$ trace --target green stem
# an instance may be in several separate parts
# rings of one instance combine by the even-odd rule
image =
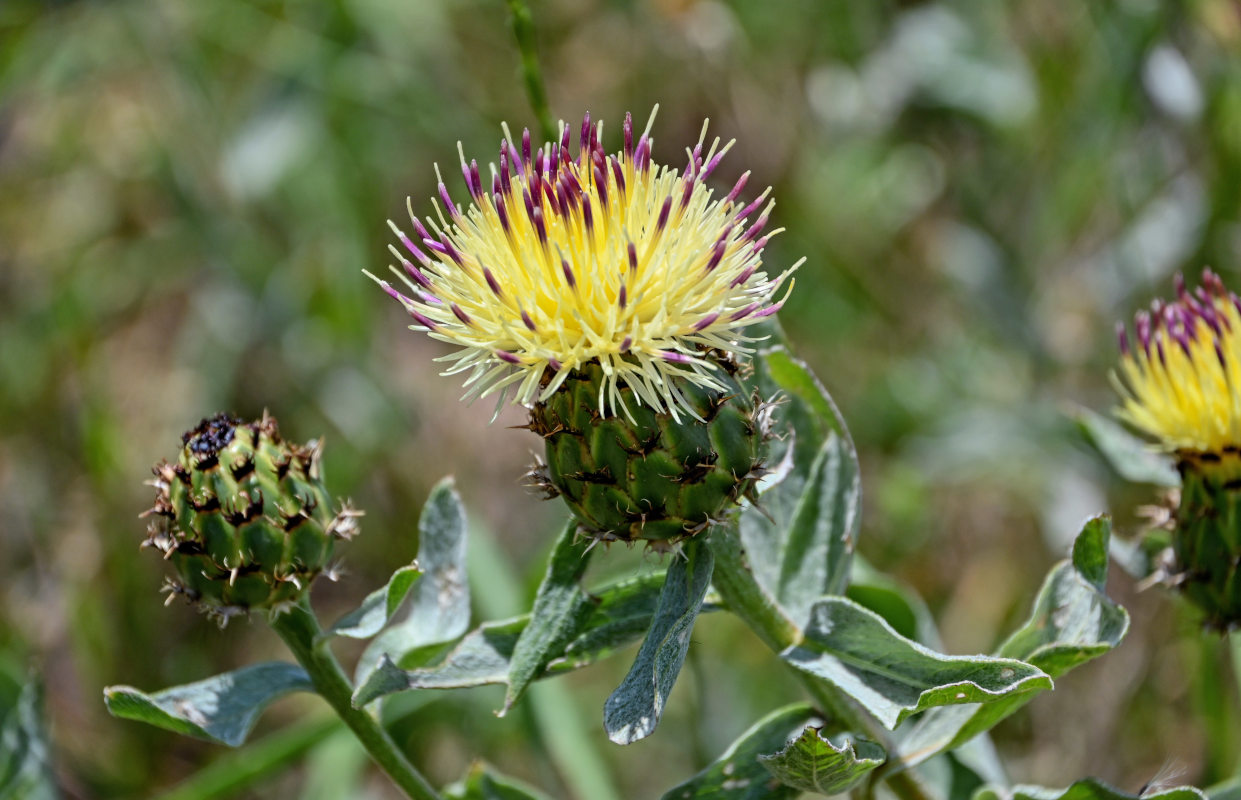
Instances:
[[[558,137],[550,111],[547,95],[537,54],[534,25],[531,13],[524,0],[506,0],[511,16],[511,26],[521,57],[521,71],[529,102],[533,111],[545,141],[553,141]]]
[[[440,800],[439,795],[397,747],[376,719],[364,710],[354,708],[351,701],[352,687],[321,633],[317,620],[309,609],[300,605],[271,619],[269,624],[285,642],[311,678],[312,683],[341,719],[353,732],[374,760],[407,795],[415,800]]]
[[[742,619],[774,653],[779,653],[802,642],[803,633],[799,626],[785,614],[776,601],[758,584],[749,568],[736,529],[720,526],[713,531],[710,544],[715,556],[715,565],[712,582],[730,610]],[[829,714],[844,727],[881,745],[890,753],[894,750],[891,737],[883,725],[833,685],[801,671],[795,672],[822,711]],[[874,781],[885,780],[893,793],[902,800],[934,800],[932,796],[911,772],[904,770],[880,775],[877,769]]]

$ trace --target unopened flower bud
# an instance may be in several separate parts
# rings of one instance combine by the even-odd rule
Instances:
[[[146,544],[159,550],[175,569],[177,577],[168,581],[169,600],[180,595],[222,620],[255,609],[272,609],[300,600],[316,577],[327,569],[336,538],[350,538],[358,531],[357,518],[362,514],[345,506],[338,509],[322,483],[319,442],[298,445],[282,439],[272,416],[250,423],[219,413],[182,435],[183,447],[176,463],[162,462],[154,467],[155,505],[142,515],[150,519]]]

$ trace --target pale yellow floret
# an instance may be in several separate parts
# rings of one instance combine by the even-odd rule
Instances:
[[[639,170],[633,159],[619,154],[624,190],[607,168],[600,186],[588,157],[576,157],[567,168],[582,187],[582,196],[567,216],[552,212],[554,203],[543,197],[545,240],[526,210],[523,193],[540,191],[534,181],[510,168],[512,192],[502,196],[509,224],[506,230],[490,190],[485,192],[453,219],[446,219],[438,205],[427,227],[450,242],[461,255],[461,263],[432,251],[433,269],[423,269],[439,302],[411,305],[435,326],[410,326],[461,349],[438,360],[451,364],[444,374],[466,373],[467,398],[512,391],[515,401],[529,405],[549,397],[575,368],[597,359],[606,375],[599,403],[602,413],[618,413],[619,385],[630,386],[639,400],[658,410],[687,410],[675,383],[679,380],[720,388],[700,348],[746,352],[743,328],[762,319],[755,313],[776,301],[774,294],[801,262],[771,278],[762,268],[762,250],[742,238],[749,226],[775,206],[772,200],[745,220],[734,219],[744,201],[719,198],[702,181],[657,164]],[[732,146],[716,139],[701,159],[704,163]],[[726,242],[723,257],[709,273],[706,269],[721,238]],[[657,223],[666,199],[671,198],[670,217],[662,230]],[[419,288],[393,267],[417,297]],[[692,183],[687,205],[681,206],[686,183]],[[467,324],[451,309],[454,304],[469,318]],[[585,204],[589,204],[593,227],[586,224]],[[636,254],[636,268],[630,266],[630,242]],[[667,353],[680,354],[685,360],[668,360]],[[756,303],[751,313],[731,318]],[[550,160],[553,150],[547,144],[543,151]]]
[[[1215,309],[1225,323],[1218,340],[1222,361],[1216,349],[1216,335],[1208,325],[1198,322],[1187,351],[1161,331],[1163,358],[1153,343],[1148,352],[1140,347],[1121,357],[1119,376],[1113,373],[1113,381],[1122,398],[1122,404],[1117,413],[1121,418],[1155,438],[1165,450],[1220,453],[1226,448],[1241,445],[1241,317],[1230,301],[1215,301]]]

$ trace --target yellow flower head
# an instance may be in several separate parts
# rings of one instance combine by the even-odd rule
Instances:
[[[1113,381],[1123,400],[1117,415],[1159,441],[1162,447],[1189,460],[1218,462],[1222,456],[1241,454],[1241,302],[1211,270],[1205,270],[1201,286],[1190,292],[1179,274],[1176,279],[1177,300],[1167,303],[1155,300],[1149,312],[1138,312],[1135,321],[1136,347],[1132,347],[1123,323],[1118,326],[1121,354],[1119,375],[1113,372]]]
[[[774,314],[785,301],[773,302],[775,293],[801,262],[773,278],[762,269],[762,248],[777,230],[762,234],[774,205],[768,190],[748,204],[738,200],[749,172],[723,197],[716,197],[706,182],[733,142],[721,146],[718,137],[704,153],[706,125],[683,173],[653,163],[650,126],[635,139],[631,116],[625,115],[623,150],[608,156],[602,148],[602,123],[592,124],[588,114],[581,125],[576,156],[571,153],[572,130],[562,122],[560,140],[532,150],[528,129],[517,143],[506,128],[498,159],[485,182],[476,161],[460,160],[471,202],[465,209],[455,204],[441,177],[436,217],[422,222],[409,210],[415,237],[390,224],[406,251],[390,246],[402,269],[392,266],[407,292],[375,279],[416,321],[411,327],[461,349],[440,359],[453,365],[443,374],[467,373],[465,400],[499,392],[498,406],[512,388],[515,401],[529,406],[549,398],[574,369],[597,360],[605,377],[599,400],[602,415],[623,409],[618,386],[628,385],[640,401],[659,411],[690,413],[677,385],[679,380],[719,389],[716,359],[707,351],[746,352],[741,329]]]

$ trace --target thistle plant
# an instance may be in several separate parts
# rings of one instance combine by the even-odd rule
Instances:
[[[529,132],[505,138],[489,174],[460,155],[469,206],[459,206],[441,179],[436,214],[420,222],[409,204],[412,237],[394,223],[397,285],[373,278],[414,320],[412,327],[450,346],[447,375],[465,374],[466,398],[510,397],[530,413],[528,428],[543,438],[545,459],[529,473],[535,486],[564,499],[569,511],[528,614],[470,625],[464,511],[450,481],[435,488],[419,523],[419,556],[325,631],[307,595],[314,576],[326,571],[335,540],[353,534],[358,513],[335,503],[322,481],[317,447],[283,444],[270,417],[245,426],[227,415],[206,420],[187,435],[179,462],[157,466],[149,543],[165,554],[179,573],[170,590],[223,616],[250,613],[266,618],[299,662],[262,664],[155,694],[114,686],[106,695],[113,713],[226,744],[239,745],[264,705],[287,691],[310,690],[322,695],[396,784],[410,797],[440,797],[383,728],[380,708],[396,693],[505,687],[501,716],[523,700],[530,685],[638,647],[626,676],[603,704],[600,737],[623,746],[656,734],[703,613],[733,613],[771,653],[773,666],[795,675],[805,692],[757,721],[722,754],[662,797],[734,800],[844,794],[869,799],[881,792],[907,800],[1017,798],[1112,800],[1137,797],[1086,778],[1063,790],[1011,785],[986,736],[992,727],[1053,686],[1054,679],[1119,645],[1129,626],[1129,615],[1105,594],[1111,522],[1103,515],[1086,520],[1068,558],[1052,568],[1025,622],[990,654],[945,655],[920,600],[856,558],[861,490],[857,455],[843,417],[812,371],[794,357],[774,316],[786,299],[795,265],[770,273],[762,267],[773,205],[766,191],[744,200],[745,177],[718,199],[708,180],[731,145],[699,137],[681,173],[656,164],[650,125],[638,135],[627,116],[616,155],[606,155],[603,125],[587,119],[536,149]],[[1122,357],[1123,416],[1175,452],[1188,483],[1177,518],[1175,557],[1187,594],[1223,625],[1235,614],[1234,559],[1221,563],[1233,522],[1236,300],[1208,273],[1203,290],[1139,318],[1138,345]],[[614,583],[583,585],[600,541],[641,542],[660,553],[660,569]],[[540,798],[540,792],[479,766],[442,794],[454,798]],[[348,679],[329,646],[335,635],[371,640]],[[1200,800],[1197,789],[1141,791],[1141,798]]]

